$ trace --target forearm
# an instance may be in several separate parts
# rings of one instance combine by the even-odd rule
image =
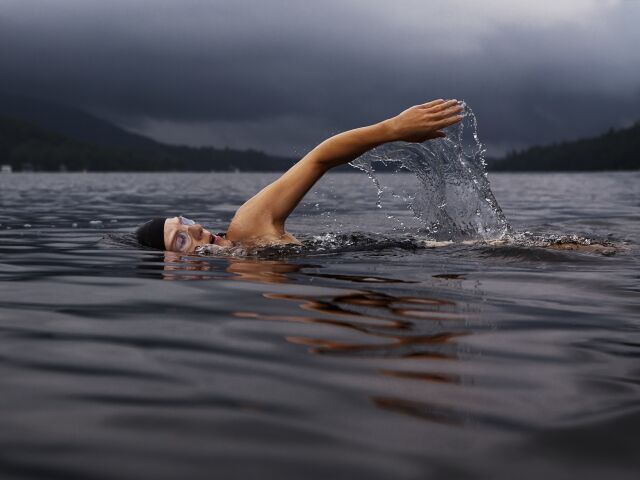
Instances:
[[[327,169],[350,162],[366,152],[384,143],[395,140],[394,133],[388,122],[384,121],[376,124],[344,132],[334,136],[324,141],[307,154],[305,160],[319,164],[323,168]]]

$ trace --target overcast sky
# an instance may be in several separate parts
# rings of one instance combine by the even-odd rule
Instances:
[[[600,133],[611,126],[624,126],[640,120],[640,0],[393,0],[227,0],[0,0],[0,89],[81,107],[131,129],[166,142],[262,149],[277,154],[300,155],[331,133],[380,120],[413,104],[439,97],[465,99],[478,116],[481,139],[488,145],[490,155],[499,155],[507,149]]]

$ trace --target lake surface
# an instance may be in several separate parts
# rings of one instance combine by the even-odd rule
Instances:
[[[0,470],[2,479],[273,479],[636,478],[640,462],[640,172],[584,174],[490,174],[492,189],[518,239],[503,245],[458,243],[440,248],[424,248],[421,231],[400,197],[376,207],[376,190],[364,173],[328,175],[291,217],[287,228],[313,248],[245,257],[179,256],[135,248],[128,233],[150,217],[182,214],[223,232],[237,206],[275,176],[271,174],[0,174]],[[568,235],[615,244],[616,254],[586,253],[545,248],[545,241]],[[385,184],[403,186],[409,176],[382,174]]]

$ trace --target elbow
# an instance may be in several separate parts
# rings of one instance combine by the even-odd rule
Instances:
[[[322,144],[321,144],[305,156],[300,163],[304,163],[306,167],[316,172],[316,174],[320,176],[328,170],[340,164],[335,158],[328,155],[321,150]]]

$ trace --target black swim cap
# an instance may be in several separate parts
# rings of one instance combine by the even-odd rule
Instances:
[[[135,232],[137,240],[142,245],[165,251],[164,232],[164,225],[167,218],[155,218],[140,226]]]

